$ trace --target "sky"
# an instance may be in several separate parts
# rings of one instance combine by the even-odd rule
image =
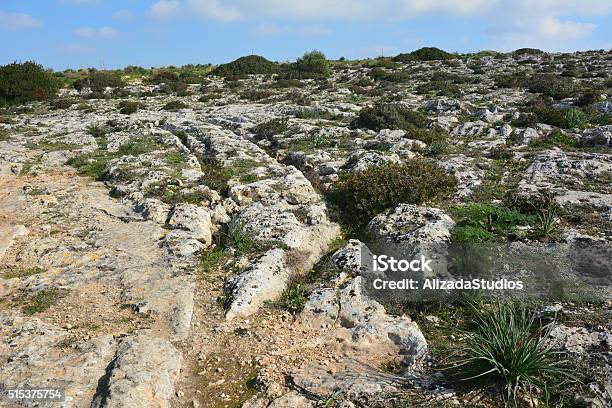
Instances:
[[[523,47],[534,47],[549,51],[569,51],[612,48],[612,0],[30,0],[0,0],[0,64],[31,60],[56,70],[91,67],[106,69],[137,65],[145,67],[228,62],[243,55],[256,54],[278,61],[294,60],[308,50],[319,49],[330,58],[362,58],[394,55],[426,46],[435,46],[451,52],[475,52],[488,49],[508,51]]]

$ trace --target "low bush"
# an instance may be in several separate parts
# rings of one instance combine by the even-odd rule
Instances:
[[[57,99],[51,102],[51,109],[58,110],[71,108],[70,107],[75,104],[75,100],[64,98],[60,98],[62,99]]]
[[[174,112],[179,110],[188,108],[188,105],[183,102],[179,100],[174,100],[170,101],[164,105],[163,110],[169,111],[173,111]]]
[[[108,88],[119,88],[125,86],[125,83],[120,75],[112,72],[100,71],[95,71],[90,73],[87,77],[76,81],[73,86],[79,91],[88,88],[94,93],[103,93]]]
[[[399,129],[411,131],[416,127],[421,128],[426,127],[429,123],[427,116],[419,112],[411,110],[402,106],[395,104],[388,104],[380,103],[371,107],[367,107],[361,110],[357,118],[356,117],[350,125],[354,128],[365,128],[377,131],[384,129]]]
[[[564,148],[574,148],[580,146],[579,140],[559,131],[554,131],[549,135],[536,139],[532,140],[529,144],[530,147],[541,148],[549,148],[554,146]]]
[[[278,73],[280,70],[280,65],[274,62],[272,62],[261,56],[255,55],[248,55],[229,63],[220,65],[213,70],[210,74],[225,77],[231,76],[240,77],[244,77],[255,74],[264,74],[268,75]]]
[[[602,100],[603,99],[600,91],[590,90],[583,92],[580,96],[576,101],[576,105],[580,107],[584,107],[589,106],[593,104]]]
[[[287,119],[283,118],[284,119],[273,119],[269,121],[261,123],[252,128],[251,130],[254,134],[255,138],[260,140],[265,139],[272,140],[273,136],[283,133],[287,131],[289,127]]]
[[[55,97],[60,86],[60,82],[50,72],[45,70],[42,66],[34,62],[16,63],[5,65],[0,67],[0,106],[21,104],[33,101],[37,101],[51,99]]]
[[[612,116],[600,112],[595,109],[587,107],[583,108],[562,109],[553,107],[544,102],[538,100],[531,103],[529,108],[531,112],[531,116],[523,117],[522,120],[526,126],[530,126],[536,123],[544,123],[561,128],[570,129],[576,128],[581,129],[585,129],[594,126],[598,126],[612,124]]]
[[[159,84],[163,83],[176,82],[179,80],[179,76],[174,72],[167,70],[162,70],[154,73],[147,81],[148,83],[153,84]]]
[[[533,48],[521,48],[516,50],[512,53],[516,56],[525,55],[541,55],[545,54],[545,52],[539,49]]]
[[[241,97],[250,101],[258,101],[269,98],[270,97],[275,94],[272,91],[264,89],[248,89],[244,91],[243,91],[241,95]]]
[[[455,84],[451,82],[447,81],[439,81],[433,80],[417,86],[416,91],[418,94],[422,94],[433,93],[437,96],[456,97],[461,96],[461,91],[459,87]]]
[[[118,104],[118,108],[121,114],[129,115],[135,113],[140,109],[143,107],[141,103],[133,101],[122,101]]]
[[[509,74],[498,74],[493,77],[496,87],[501,88],[516,88],[523,87],[528,78],[527,74],[524,72],[516,72]]]
[[[437,198],[449,196],[455,191],[456,179],[432,162],[422,159],[411,159],[402,164],[390,164],[379,167],[373,167],[362,172],[348,172],[340,174],[339,179],[334,184],[332,189],[328,194],[328,198],[340,211],[339,217],[347,224],[356,226],[360,228],[364,226],[376,215],[401,203],[419,204]]]
[[[401,53],[394,57],[393,56],[393,61],[398,62],[406,63],[411,62],[418,61],[418,58],[414,55],[410,53]]]
[[[198,100],[200,102],[208,102],[212,100],[220,99],[224,96],[219,92],[209,92],[199,97]]]
[[[549,96],[556,100],[559,100],[571,97],[576,93],[576,89],[571,79],[566,78],[551,74],[536,74],[526,81],[525,87],[531,92],[543,94],[544,95]]]
[[[424,47],[419,49],[412,52],[411,53],[417,60],[422,61],[442,60],[446,60],[452,58],[453,56],[445,51],[435,47]]]

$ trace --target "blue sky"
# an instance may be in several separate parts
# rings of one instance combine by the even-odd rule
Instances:
[[[253,0],[0,0],[0,64],[17,61],[33,60],[55,69],[91,67],[114,68],[130,65],[153,66],[227,62],[240,56],[255,53],[273,60],[293,60],[307,50],[320,49],[330,57],[364,58],[410,51],[423,46],[435,46],[451,51],[467,52],[491,49],[506,51],[522,47],[535,47],[551,51],[563,51],[612,48],[612,0]]]

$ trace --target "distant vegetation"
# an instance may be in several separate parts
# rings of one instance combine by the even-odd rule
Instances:
[[[93,93],[100,93],[105,91],[107,87],[110,88],[122,87],[126,85],[118,73],[99,71],[94,71],[84,78],[78,80],[73,84],[74,88],[80,91],[88,87]]]
[[[0,106],[21,104],[33,101],[38,101],[50,99],[55,97],[60,86],[60,82],[50,72],[46,70],[40,65],[34,62],[16,63],[17,62],[0,67]]]
[[[424,47],[410,53],[406,53],[397,55],[393,60],[399,62],[420,61],[445,60],[453,58],[453,55],[445,51],[435,47]]]
[[[214,75],[226,77],[236,77],[240,78],[255,74],[268,74],[266,75],[277,73],[280,71],[280,66],[278,63],[272,62],[261,56],[255,55],[250,55],[239,58],[236,60],[229,63],[220,65],[210,73]]]
[[[361,110],[358,117],[352,122],[352,126],[356,128],[364,128],[379,131],[383,129],[392,129],[411,130],[415,127],[420,128],[427,126],[429,122],[427,116],[419,112],[411,110],[396,104],[385,104],[379,103],[372,107],[368,107]]]
[[[211,74],[228,78],[233,79],[245,78],[249,75],[261,74],[266,75],[278,74],[279,78],[284,80],[328,77],[331,73],[331,66],[325,55],[319,51],[316,50],[306,53],[294,63],[289,63],[281,64],[270,61],[261,56],[253,55],[246,56],[229,63],[220,65],[211,72]]]

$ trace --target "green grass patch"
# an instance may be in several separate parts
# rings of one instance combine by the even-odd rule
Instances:
[[[515,238],[519,235],[517,228],[521,226],[535,225],[536,217],[530,214],[526,214],[497,204],[472,204],[461,207],[454,207],[452,210],[453,217],[457,220],[457,224],[452,233],[454,242],[463,244],[476,243],[502,242]]]
[[[37,267],[33,267],[31,268],[12,270],[5,272],[2,276],[3,279],[7,279],[24,278],[38,274],[47,271],[43,268]]]
[[[27,298],[27,305],[24,307],[23,312],[28,315],[32,315],[43,312],[56,304],[64,295],[64,291],[56,288],[51,288],[43,290],[32,295]]]

